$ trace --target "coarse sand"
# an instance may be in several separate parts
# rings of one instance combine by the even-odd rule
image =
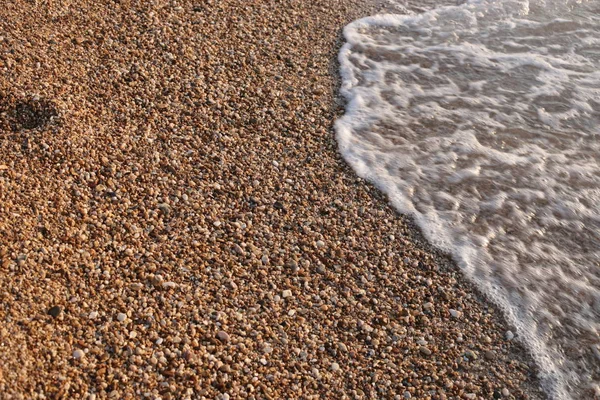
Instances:
[[[429,249],[407,219],[394,213],[383,196],[355,175],[338,154],[331,124],[344,110],[337,94],[336,55],[345,23],[376,11],[361,0],[143,0],[8,0],[0,8],[0,399],[375,399],[442,399],[541,398],[534,366],[516,339],[507,340],[507,327],[499,311],[487,303],[444,256]]]

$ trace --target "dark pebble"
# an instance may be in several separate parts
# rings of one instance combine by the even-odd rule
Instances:
[[[58,317],[62,310],[60,306],[54,306],[50,308],[47,313],[51,316],[55,318]]]

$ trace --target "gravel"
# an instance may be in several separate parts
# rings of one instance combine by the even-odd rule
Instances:
[[[460,398],[464,393],[487,399],[505,387],[514,398],[540,398],[535,368],[517,341],[504,341],[508,327],[497,309],[490,307],[445,256],[429,248],[407,218],[395,214],[384,196],[355,175],[339,157],[331,125],[344,110],[337,98],[336,59],[342,27],[351,20],[375,12],[362,0],[244,0],[79,2],[14,0],[0,7],[0,288],[0,347],[11,351],[0,351],[0,392],[8,398],[141,398],[183,399],[248,398],[392,398],[408,394],[414,398]],[[469,348],[482,354],[491,349],[497,355],[492,362],[483,356],[465,363],[463,355]],[[50,319],[48,312],[58,304],[68,304],[68,311]],[[461,310],[460,318],[449,318],[452,310]],[[425,340],[428,352],[420,350],[419,340]]]

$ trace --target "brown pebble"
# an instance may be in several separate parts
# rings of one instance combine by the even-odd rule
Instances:
[[[432,353],[432,352],[429,348],[422,346],[421,345],[420,349],[419,349],[422,354],[427,355],[431,355]]]
[[[216,336],[221,342],[227,342],[231,339],[230,338],[229,334],[224,331],[219,331]]]

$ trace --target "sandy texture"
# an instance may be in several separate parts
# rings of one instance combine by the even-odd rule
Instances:
[[[441,399],[538,398],[533,369],[516,342],[504,339],[507,329],[496,310],[486,305],[452,266],[419,245],[406,221],[387,206],[386,200],[354,175],[338,156],[331,126],[342,107],[336,100],[335,57],[344,23],[373,11],[360,8],[361,0],[267,0],[130,1],[10,0],[0,8],[0,389],[2,399],[68,398],[163,399],[396,398]]]

